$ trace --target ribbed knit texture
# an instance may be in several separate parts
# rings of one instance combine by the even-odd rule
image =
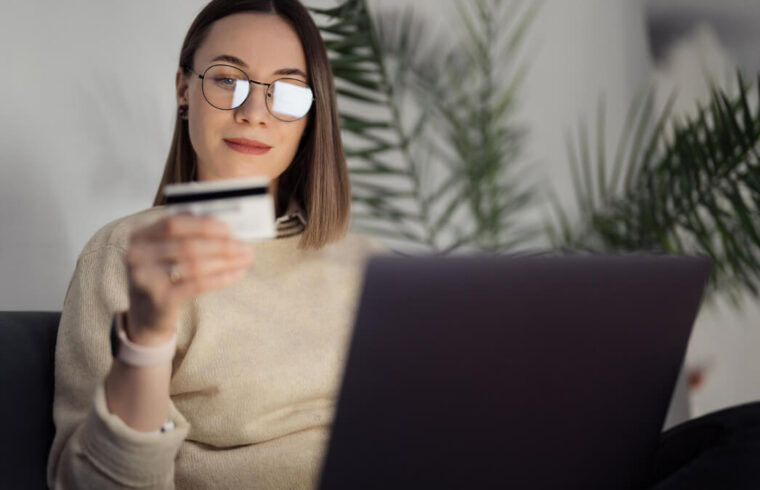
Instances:
[[[180,311],[177,348],[170,388],[170,418],[177,427],[165,433],[143,433],[130,428],[117,416],[108,412],[102,383],[112,364],[109,343],[109,329],[113,313],[129,307],[124,256],[131,231],[163,216],[165,209],[159,206],[109,223],[93,236],[80,255],[65,298],[56,349],[54,419],[57,430],[48,465],[48,484],[57,489],[173,488],[184,489],[303,489],[314,488],[325,451],[367,259],[370,255],[390,253],[389,249],[376,239],[352,233],[318,251],[297,250],[304,223],[293,213],[278,219],[278,239],[252,243],[253,263],[244,279],[229,288],[208,292],[184,304]]]

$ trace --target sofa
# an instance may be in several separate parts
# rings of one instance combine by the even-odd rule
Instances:
[[[54,377],[54,357],[56,337],[61,312],[11,312],[0,312],[0,422],[0,489],[46,489],[46,465],[48,454],[54,435],[52,412]]]
[[[54,355],[60,312],[34,312],[0,311],[0,422],[0,489],[46,489],[46,464],[55,431],[52,419],[52,408],[54,389]],[[664,432],[654,459],[649,487],[653,490],[710,489],[733,490],[760,489],[760,401],[726,409],[683,423]]]

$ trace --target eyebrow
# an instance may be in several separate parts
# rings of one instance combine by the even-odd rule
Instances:
[[[214,58],[212,61],[223,61],[235,64],[247,69],[249,67],[244,61],[237,57],[230,55],[226,54],[222,54]],[[274,72],[275,75],[298,75],[306,79],[308,78],[305,73],[301,70],[297,68],[282,68]]]

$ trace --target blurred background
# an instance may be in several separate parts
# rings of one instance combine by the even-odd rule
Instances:
[[[645,143],[658,130],[650,128],[665,111],[674,120],[687,120],[710,102],[710,82],[737,94],[737,68],[752,82],[760,68],[760,3],[737,0],[553,0],[535,1],[371,0],[351,2],[349,27],[325,34],[327,39],[355,42],[356,51],[343,51],[334,43],[332,54],[350,61],[336,67],[355,192],[354,230],[378,235],[401,253],[427,252],[452,253],[481,250],[499,253],[523,249],[595,244],[610,249],[604,233],[580,235],[589,216],[583,201],[584,161],[609,179],[617,167],[635,164],[638,127]],[[206,2],[197,0],[129,1],[76,0],[69,2],[7,0],[0,4],[0,90],[3,96],[0,126],[0,305],[1,310],[60,310],[78,253],[96,230],[110,221],[150,206],[163,169],[175,117],[174,80],[180,45],[191,21]],[[688,352],[672,422],[760,398],[760,310],[750,287],[737,286],[725,295],[720,287],[699,314]],[[375,36],[362,41],[351,28],[369,21]],[[335,0],[307,0],[306,5],[320,10],[336,6]],[[558,219],[558,208],[579,234],[565,233]],[[324,12],[314,14],[322,27],[337,21]],[[366,70],[356,70],[350,56],[359,52]],[[757,224],[756,208],[750,208],[750,227]],[[661,154],[668,144],[666,137],[656,142]],[[597,204],[609,202],[600,186]],[[631,224],[624,232],[635,235],[637,228]],[[623,159],[613,158],[623,147]]]

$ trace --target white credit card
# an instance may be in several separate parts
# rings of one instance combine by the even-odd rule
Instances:
[[[173,184],[167,184],[164,189],[168,212],[172,214],[187,212],[196,215],[212,216],[226,223],[229,227],[233,237],[241,240],[254,241],[276,238],[274,199],[268,191],[270,180],[266,177],[247,178]]]

